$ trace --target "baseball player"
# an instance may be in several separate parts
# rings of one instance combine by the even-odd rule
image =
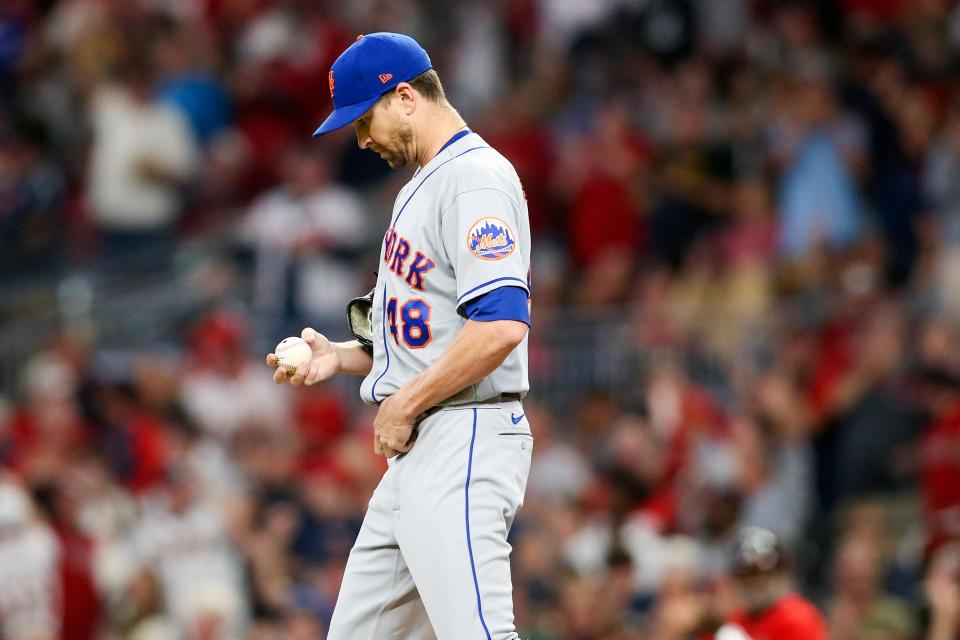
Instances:
[[[383,240],[370,318],[372,346],[359,341],[332,343],[309,328],[301,334],[312,346],[313,358],[288,379],[293,384],[313,384],[340,372],[365,375],[360,394],[366,402],[380,405],[374,424],[374,450],[388,457],[388,469],[372,497],[359,536],[350,554],[328,636],[330,640],[412,639],[467,640],[515,639],[507,534],[523,499],[534,442],[520,401],[528,390],[526,337],[530,320],[529,297],[530,230],[524,193],[513,166],[469,128],[448,102],[427,53],[412,39],[401,34],[377,33],[359,37],[334,63],[328,78],[335,109],[316,131],[318,136],[353,123],[360,148],[374,150],[394,168],[413,166],[417,170],[396,199]],[[289,378],[280,367],[273,376],[278,383]],[[266,363],[275,367],[277,359],[270,353]]]

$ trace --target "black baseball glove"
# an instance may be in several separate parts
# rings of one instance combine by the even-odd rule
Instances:
[[[354,298],[347,305],[348,324],[351,332],[367,353],[372,355],[373,349],[372,318],[372,313],[375,288],[366,295]]]

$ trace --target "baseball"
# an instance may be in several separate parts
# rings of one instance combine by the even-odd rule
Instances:
[[[290,375],[296,372],[297,366],[312,359],[312,351],[309,345],[302,339],[298,337],[289,337],[282,340],[275,348],[274,353],[277,358],[277,367],[283,367]]]

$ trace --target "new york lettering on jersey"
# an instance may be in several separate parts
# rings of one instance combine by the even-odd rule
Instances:
[[[401,276],[409,286],[420,291],[424,291],[424,275],[436,267],[436,262],[417,249],[408,265],[407,260],[410,256],[411,252],[415,250],[407,239],[399,235],[394,227],[390,227],[384,236],[383,260],[388,266],[389,270],[396,275]]]

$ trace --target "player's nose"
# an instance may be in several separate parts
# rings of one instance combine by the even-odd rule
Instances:
[[[367,149],[372,143],[372,139],[369,135],[358,132],[357,135],[358,145],[360,149]]]

